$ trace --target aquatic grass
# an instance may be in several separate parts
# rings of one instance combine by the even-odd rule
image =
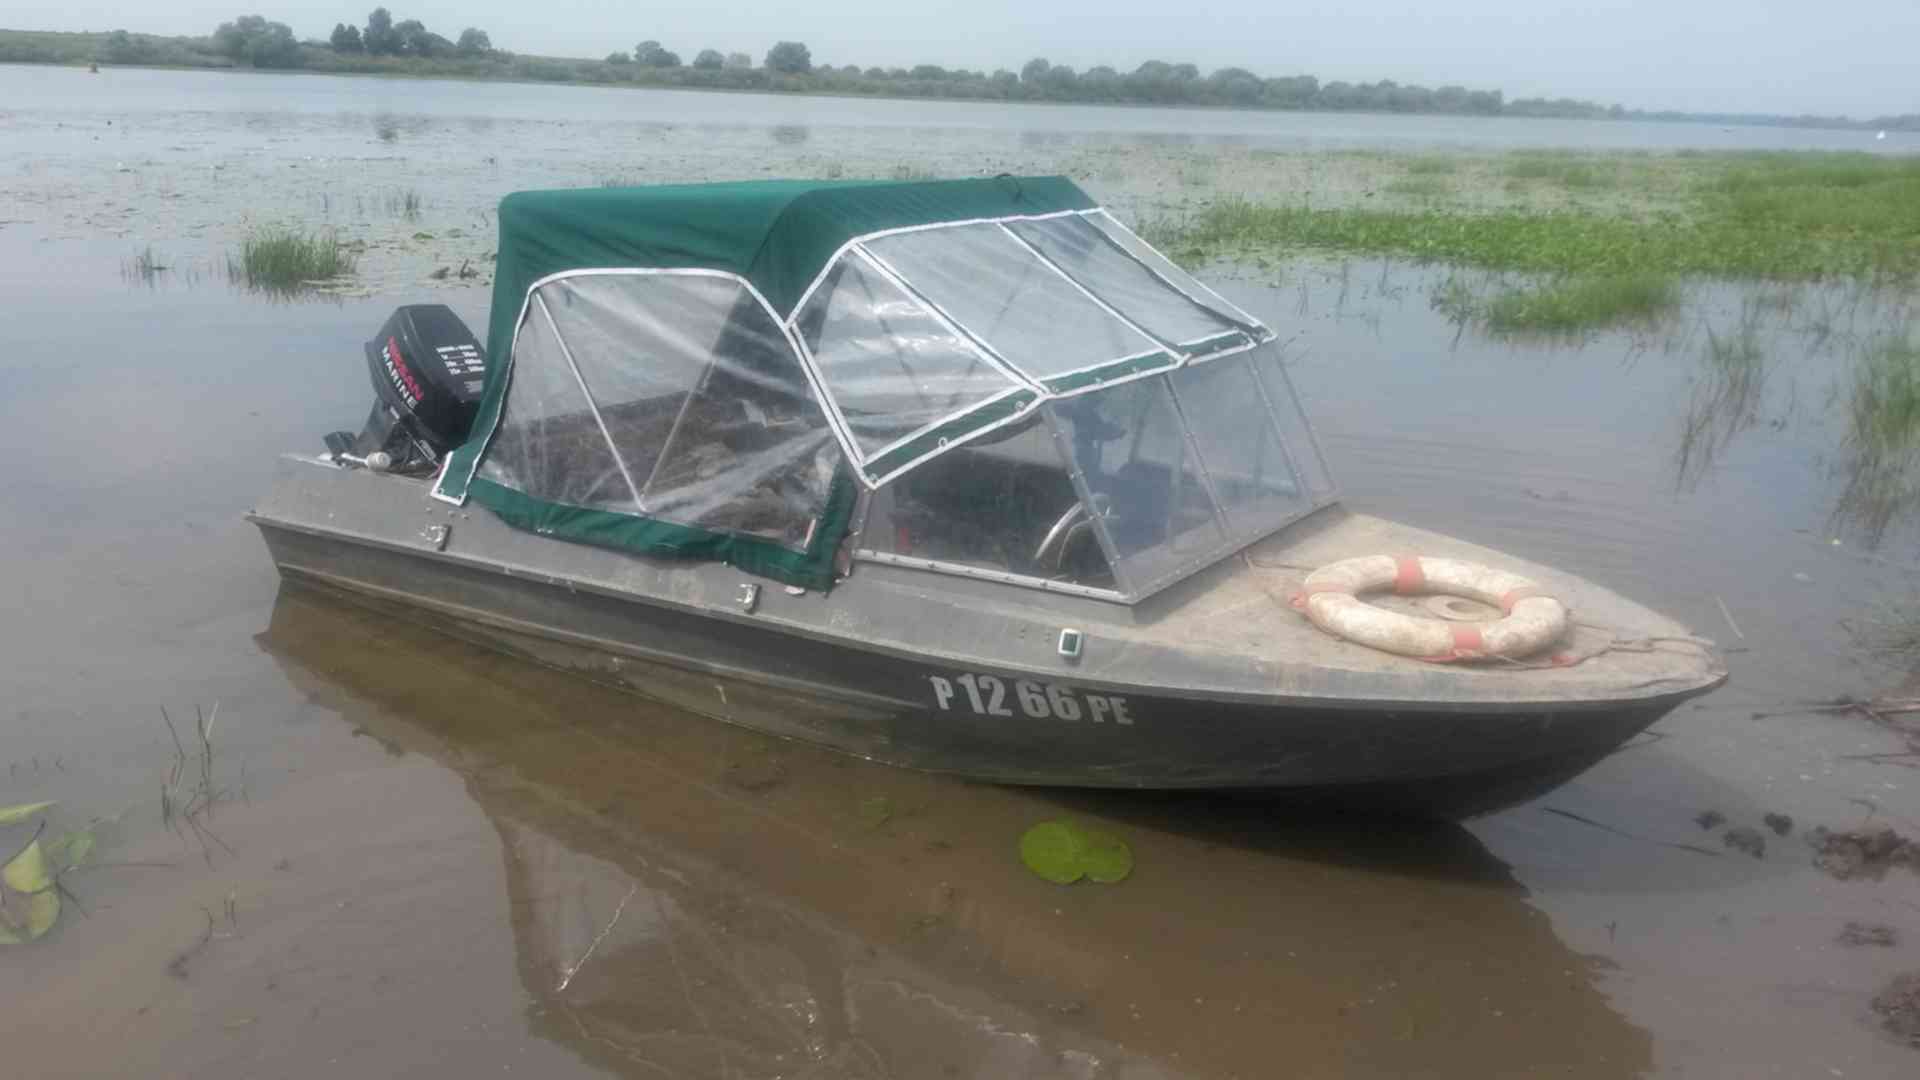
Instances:
[[[1847,397],[1847,426],[1840,469],[1846,482],[1835,508],[1835,518],[1852,522],[1863,531],[1869,545],[1877,545],[1893,522],[1920,506],[1920,343],[1905,335],[1889,335],[1865,345],[1856,361],[1851,388]]]
[[[228,260],[228,278],[251,289],[275,293],[291,293],[322,283],[351,275],[357,267],[357,254],[331,233],[309,233],[281,227],[269,227],[256,230],[243,239],[237,260],[230,256]]]
[[[1481,297],[1465,279],[1456,274],[1444,279],[1434,290],[1430,298],[1431,307],[1457,326],[1463,327],[1468,323],[1480,318],[1484,307]]]
[[[1422,260],[1537,273],[1660,273],[1778,281],[1850,280],[1903,285],[1920,278],[1920,159],[1825,153],[1716,153],[1631,156],[1534,151],[1473,160],[1467,189],[1503,195],[1523,205],[1491,209],[1427,203],[1411,207],[1317,207],[1223,199],[1166,228],[1157,240],[1189,264],[1219,257],[1287,255],[1302,249],[1397,255]],[[1631,192],[1581,206],[1528,209],[1542,194],[1597,192],[1630,182]],[[1436,189],[1412,183],[1436,178],[1411,173],[1413,162],[1401,157],[1403,173],[1386,184],[1390,193],[1422,197]]]
[[[1864,650],[1891,661],[1908,664],[1920,657],[1920,592],[1909,592],[1904,598],[1896,600],[1882,596],[1871,600],[1861,617],[1848,623],[1848,628],[1855,643]]]
[[[1684,294],[1676,278],[1658,273],[1599,275],[1564,275],[1533,284],[1476,286],[1459,274],[1450,275],[1436,286],[1430,296],[1430,306],[1459,327],[1477,323],[1494,337],[1578,337],[1594,331],[1629,326],[1652,327],[1679,309]]]
[[[122,278],[130,283],[139,284],[151,287],[157,285],[160,275],[171,268],[155,254],[150,244],[122,263]]]
[[[1702,184],[1702,195],[1730,219],[1758,228],[1791,229],[1822,235],[1904,238],[1909,244],[1920,237],[1920,159],[1863,154],[1829,154],[1796,159],[1788,155],[1766,155],[1739,164]]]
[[[1706,343],[1699,357],[1699,374],[1691,394],[1676,454],[1676,487],[1684,492],[1696,486],[1737,436],[1754,426],[1759,420],[1772,364],[1762,344],[1760,321],[1764,305],[1750,301],[1744,305],[1739,323],[1726,333],[1707,326]]]
[[[1535,333],[1564,335],[1629,324],[1647,325],[1674,311],[1681,301],[1681,291],[1673,278],[1653,271],[1564,278],[1536,286],[1508,290],[1488,301],[1483,315],[1489,330],[1497,334]]]
[[[1656,214],[1644,220],[1587,211],[1472,211],[1431,207],[1418,210],[1324,209],[1224,200],[1198,212],[1180,228],[1163,228],[1157,241],[1183,262],[1314,249],[1404,256],[1418,260],[1541,273],[1582,272],[1600,274],[1659,273],[1789,281],[1841,277],[1877,281],[1910,281],[1920,274],[1920,231],[1869,226],[1865,217],[1854,227],[1805,228],[1800,219],[1750,219],[1724,213]]]
[[[378,198],[378,206],[387,215],[408,220],[417,220],[423,206],[423,198],[416,189],[389,188],[381,192]],[[366,201],[356,197],[356,206],[364,216],[366,210]]]

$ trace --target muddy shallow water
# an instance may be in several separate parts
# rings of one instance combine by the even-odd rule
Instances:
[[[1907,673],[1862,651],[1848,629],[1915,593],[1912,523],[1842,499],[1851,467],[1845,403],[1865,344],[1913,323],[1909,298],[1847,289],[1690,286],[1685,313],[1664,326],[1571,342],[1497,341],[1451,323],[1430,301],[1448,271],[1362,260],[1208,272],[1232,298],[1293,337],[1294,370],[1350,503],[1567,568],[1663,609],[1728,647],[1732,682],[1548,798],[1465,826],[1413,827],[1316,820],[1216,802],[1005,790],[868,766],[687,717],[301,591],[283,591],[243,513],[279,454],[362,418],[368,389],[358,346],[396,302],[443,300],[480,325],[486,290],[426,276],[491,248],[490,204],[513,188],[632,179],[1065,169],[1129,212],[1258,182],[1262,165],[1241,136],[1177,143],[1129,110],[1125,132],[827,124],[804,114],[731,127],[541,121],[496,102],[409,111],[399,88],[322,79],[343,100],[239,107],[140,72],[142,105],[106,97],[0,115],[0,341],[0,595],[6,596],[1,804],[58,798],[57,824],[115,816],[53,934],[0,952],[0,1036],[25,1075],[464,1075],[502,1069],[546,1075],[906,1077],[1912,1075],[1920,1056],[1877,1030],[1873,994],[1920,959],[1920,875],[1837,880],[1815,868],[1806,829],[1887,825],[1920,836],[1913,769],[1854,756],[1903,750],[1899,737],[1858,717],[1792,706],[1900,687]],[[335,224],[369,245],[358,295],[274,303],[230,288],[219,268],[246,221]],[[1066,812],[1127,837],[1138,869],[1120,886],[1058,889],[1025,874],[1012,850],[1024,826]],[[162,823],[159,793],[176,756],[160,707],[179,720],[217,702],[213,842]],[[1763,361],[1734,374],[1711,361],[1712,341],[1749,335]],[[1839,944],[1848,923],[1892,927],[1892,947]],[[143,275],[127,265],[148,244],[170,269]],[[1344,165],[1288,173],[1364,186]],[[1733,829],[1756,831],[1760,857],[1725,845]]]

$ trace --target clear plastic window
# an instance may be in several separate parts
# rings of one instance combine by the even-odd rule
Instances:
[[[1275,413],[1292,461],[1310,502],[1316,505],[1329,501],[1335,496],[1335,487],[1308,419],[1286,370],[1280,347],[1269,342],[1250,354],[1250,362]]]
[[[1258,326],[1256,320],[1218,295],[1117,222],[1104,211],[1087,214],[1084,219],[1104,233],[1124,250],[1153,270],[1178,290],[1222,316],[1246,326]]]
[[[1242,543],[1265,534],[1311,507],[1311,501],[1295,469],[1247,354],[1181,370],[1169,376],[1182,410],[1193,423],[1194,443],[1212,490],[1221,504],[1230,534]]]
[[[1048,422],[1037,409],[1032,417],[945,453],[873,492],[860,545],[866,549],[1097,588],[1114,589],[1114,578]]]
[[[827,388],[862,453],[872,454],[925,427],[1020,385],[856,253],[842,257],[800,314],[797,325]]]
[[[1126,590],[1138,594],[1191,570],[1223,550],[1226,538],[1165,378],[1156,377],[1053,403],[1047,407],[1083,477],[1083,499],[1088,502]]]
[[[1102,308],[995,223],[931,229],[893,235],[866,242],[865,246],[956,322],[1016,368],[1039,381],[1160,350],[1160,346]]]
[[[1010,222],[1007,227],[1106,303],[1144,329],[1171,344],[1185,346],[1231,334],[1238,328],[1232,321],[1188,298],[1108,239],[1105,233],[1078,214],[1032,221]]]
[[[747,533],[801,548],[812,536],[842,455],[791,345],[772,315],[740,282],[727,276],[665,272],[585,274],[552,281],[535,290],[514,356],[504,424],[482,468],[534,497],[592,505],[547,494],[573,483],[572,472],[610,464],[621,485],[639,491],[638,508],[628,496],[621,510],[712,530]],[[544,402],[566,396],[543,373],[556,367],[571,380],[569,355],[607,431],[599,452],[576,463],[554,460],[555,428],[530,426],[514,419],[524,413],[552,411]],[[543,462],[542,487],[528,486],[529,461]],[[516,422],[522,427],[512,443],[501,441]],[[559,338],[541,329],[548,314]],[[585,431],[600,435],[590,413]]]
[[[498,427],[484,455],[477,475],[544,501],[632,513],[638,510],[636,496],[607,442],[549,324],[537,307],[531,304],[516,339],[511,382]]]
[[[736,282],[715,276],[605,274],[568,277],[541,286],[533,295],[549,312],[621,456],[642,493],[689,392],[705,374],[714,348],[742,292]]]

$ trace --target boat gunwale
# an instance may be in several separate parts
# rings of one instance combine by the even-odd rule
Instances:
[[[1341,694],[1281,693],[1116,680],[1069,669],[1018,665],[1005,660],[913,649],[878,638],[861,639],[767,611],[741,612],[728,605],[698,605],[665,596],[615,587],[581,575],[570,576],[460,552],[427,549],[422,546],[336,526],[322,526],[269,515],[255,509],[242,516],[260,529],[274,528],[415,557],[430,565],[437,561],[571,592],[586,592],[609,599],[793,635],[830,646],[959,669],[978,670],[1124,693],[1146,693],[1177,700],[1270,706],[1274,708],[1326,708],[1359,711],[1387,710],[1435,715],[1553,711],[1593,712],[1629,705],[1667,701],[1675,704],[1711,691],[1727,681],[1725,667],[1709,668],[1699,680],[1663,680],[1656,690],[1585,697],[1540,696],[1460,700],[1359,695],[1349,686]],[[1114,610],[1114,603],[1103,600],[902,566],[893,568],[934,580],[972,580],[1028,598],[1045,596]],[[308,457],[287,454],[281,460],[347,472],[352,471]]]

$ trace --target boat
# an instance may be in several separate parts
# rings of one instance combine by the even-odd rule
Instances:
[[[775,181],[515,193],[503,199],[486,347],[443,305],[401,307],[364,350],[376,400],[361,431],[326,434],[323,452],[285,455],[251,515],[283,577],[714,718],[885,763],[996,783],[1292,795],[1448,818],[1483,812],[1551,790],[1727,676],[1714,647],[1671,620],[1576,576],[1342,506],[1272,328],[1180,269],[1064,177],[1005,177],[927,182]]]

